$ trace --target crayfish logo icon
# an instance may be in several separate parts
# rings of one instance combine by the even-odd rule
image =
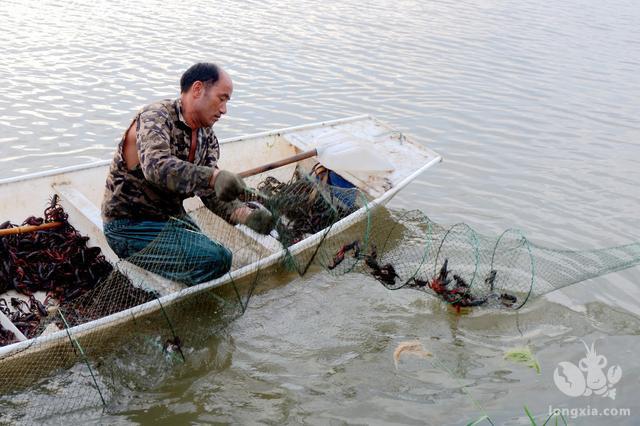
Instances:
[[[610,366],[605,375],[605,368],[607,365],[607,360],[605,356],[596,354],[594,343],[590,347],[583,341],[586,351],[586,356],[580,360],[577,366],[571,362],[563,361],[559,363],[554,372],[554,381],[559,390],[565,394],[572,397],[597,395],[615,400],[617,390],[613,387],[620,381],[622,374],[622,370],[620,366],[616,365]]]

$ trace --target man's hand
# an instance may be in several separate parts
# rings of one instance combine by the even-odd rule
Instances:
[[[231,215],[231,223],[240,223],[261,234],[268,234],[273,229],[275,220],[273,216],[267,208],[256,202],[250,202],[244,206],[236,209]]]
[[[213,187],[217,196],[221,201],[228,202],[237,198],[247,187],[241,177],[231,172],[224,170],[215,170],[212,178],[213,182]]]
[[[272,215],[269,210],[261,206],[259,208],[253,209],[251,213],[247,217],[244,223],[246,226],[261,234],[269,234],[274,226],[274,219]]]

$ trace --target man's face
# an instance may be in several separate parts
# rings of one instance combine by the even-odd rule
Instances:
[[[227,103],[230,99],[233,91],[233,84],[229,76],[225,72],[221,72],[220,77],[214,85],[208,86],[198,82],[194,83],[194,87],[197,84],[202,86],[197,88],[195,95],[195,111],[198,117],[201,127],[209,127],[219,120],[221,116],[227,112]]]

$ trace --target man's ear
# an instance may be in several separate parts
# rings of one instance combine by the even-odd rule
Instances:
[[[193,95],[196,99],[197,98],[201,97],[204,90],[204,85],[202,81],[195,81],[192,86]]]

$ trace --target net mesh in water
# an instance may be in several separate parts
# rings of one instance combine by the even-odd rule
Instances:
[[[333,273],[342,273],[341,264],[334,266],[344,253],[352,252],[346,271],[358,271],[371,274],[389,289],[413,289],[428,292],[456,308],[473,307],[486,307],[519,309],[534,297],[592,278],[640,264],[640,244],[636,243],[602,249],[577,251],[548,248],[531,242],[518,230],[508,230],[496,237],[481,235],[464,223],[443,226],[431,220],[420,211],[388,211],[391,217],[386,225],[373,225],[368,239],[348,241],[336,252],[336,258],[324,265]],[[363,248],[361,241],[368,240],[367,248]]]
[[[419,211],[388,210],[377,205],[356,188],[345,188],[300,172],[293,180],[284,183],[270,177],[261,181],[243,197],[246,203],[259,203],[271,212],[275,231],[272,236],[261,236],[243,226],[233,226],[202,206],[190,212],[187,217],[173,218],[150,245],[133,257],[118,262],[100,283],[85,287],[82,293],[65,301],[38,320],[37,338],[0,349],[0,423],[55,418],[59,416],[94,416],[106,409],[116,412],[134,400],[137,391],[153,388],[180,370],[196,349],[215,345],[229,323],[245,311],[252,296],[287,281],[291,276],[326,272],[337,276],[349,273],[366,273],[390,290],[411,289],[431,294],[458,310],[465,308],[519,309],[535,297],[566,286],[640,263],[640,244],[634,244],[597,250],[575,251],[551,249],[532,243],[518,230],[509,230],[497,236],[483,236],[465,224],[446,226],[436,223]],[[211,238],[232,251],[231,271],[216,280],[198,284],[196,271],[201,263],[198,247]],[[168,247],[184,247],[184,252],[171,251],[172,261],[167,263]],[[4,248],[12,242],[3,237]]]

